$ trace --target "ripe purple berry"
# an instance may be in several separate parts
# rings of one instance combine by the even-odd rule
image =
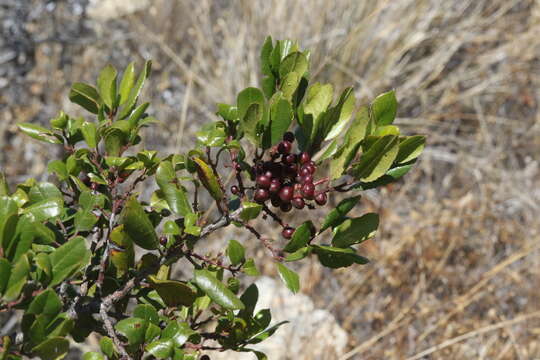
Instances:
[[[259,175],[261,176],[257,177],[257,181],[256,181],[259,186],[263,188],[267,188],[270,186],[271,182],[271,178],[265,175]]]
[[[303,164],[307,163],[312,160],[311,159],[310,155],[306,152],[302,152],[300,156],[300,163]]]
[[[327,197],[326,193],[322,192],[324,193],[320,193],[315,196],[315,202],[319,205],[325,205],[327,202]]]
[[[283,140],[293,143],[291,142],[294,142],[295,138],[294,134],[291,132],[286,132],[283,136]]]
[[[310,170],[307,166],[302,166],[302,167],[299,172],[300,177],[304,177],[312,174]]]
[[[269,191],[271,194],[275,194],[276,193],[280,190],[281,186],[281,184],[279,180],[277,179],[272,179],[269,187]]]
[[[262,203],[268,199],[269,198],[269,194],[267,190],[263,189],[258,189],[255,191],[254,200],[261,203]]]
[[[295,196],[292,201],[292,205],[296,208],[299,209],[303,209],[305,205],[305,203],[303,199],[299,196]]]
[[[310,200],[314,198],[315,192],[315,186],[312,184],[314,183],[307,183],[302,186],[302,190],[301,190],[303,197]]]
[[[291,239],[295,231],[295,229],[290,227],[286,227],[282,232],[282,236],[287,239]]]
[[[292,144],[290,142],[286,141],[283,141],[278,144],[278,152],[282,154],[289,154],[292,148]]]
[[[309,183],[313,183],[313,176],[311,174],[307,174],[307,175],[301,177],[300,179],[300,183],[303,184]]]
[[[280,190],[279,194],[279,198],[284,202],[289,202],[292,200],[294,191],[293,192],[293,188],[290,186],[285,186]]]
[[[284,155],[283,161],[287,164],[294,164],[296,161],[296,155],[294,154],[289,154],[285,156]]]
[[[235,195],[239,193],[239,189],[236,185],[232,185],[234,186],[231,186],[230,190],[232,194],[236,194]]]

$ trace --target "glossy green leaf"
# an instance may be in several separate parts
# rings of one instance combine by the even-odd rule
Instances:
[[[300,283],[298,274],[284,265],[280,263],[276,263],[278,272],[281,279],[292,293],[297,293],[300,288]]]
[[[74,220],[74,225],[78,232],[90,231],[94,226],[97,222],[99,218],[93,213],[92,209],[79,209],[75,215]]]
[[[334,180],[340,178],[348,168],[350,164],[354,159],[361,145],[361,142],[356,143],[355,145],[350,145],[352,143],[346,142],[344,146],[339,149],[334,156],[330,163],[330,169],[331,179]]]
[[[88,352],[83,355],[82,360],[106,360],[104,356],[102,354],[95,352]]]
[[[394,163],[402,164],[410,161],[417,158],[422,152],[425,146],[425,136],[418,135],[407,137],[399,143],[399,150]]]
[[[250,344],[256,344],[261,342],[265,340],[271,336],[276,332],[279,327],[289,322],[290,321],[282,321],[265,330],[253,337],[247,342]],[[260,359],[258,355],[258,359]]]
[[[60,337],[53,337],[44,341],[32,349],[32,353],[33,353],[43,360],[56,360],[64,358],[69,350],[69,342],[66,338]]]
[[[131,197],[126,203],[124,208],[120,216],[121,222],[124,226],[124,229],[136,245],[148,250],[153,250],[158,247],[159,241],[154,228],[148,216],[141,205],[137,200],[136,197]]]
[[[223,127],[216,126],[216,123],[211,123],[204,126],[200,131],[196,132],[196,137],[198,142],[204,146],[214,147],[218,147],[222,146],[225,142],[226,135],[225,130]]]
[[[178,184],[179,181],[171,161],[162,161],[158,167],[156,174],[156,181],[163,194],[166,201],[172,211],[177,214],[184,216],[192,211],[190,204],[185,191],[182,186]]]
[[[217,201],[221,201],[224,195],[218,180],[217,176],[214,172],[212,168],[201,159],[197,157],[191,158],[195,162],[198,176],[199,179],[203,185],[208,191],[213,198]]]
[[[53,144],[60,144],[61,142],[59,139],[53,136],[53,132],[50,130],[38,125],[29,123],[20,123],[18,125],[19,129],[29,136],[40,141],[42,141]]]
[[[249,276],[258,276],[261,274],[260,273],[256,266],[253,258],[249,258],[251,259],[247,259],[247,260],[243,266],[242,269],[245,274]]]
[[[124,229],[124,225],[119,225],[112,230],[110,237],[111,241],[121,249],[112,248],[110,251],[111,261],[115,267],[117,276],[120,277],[124,275],[128,270],[134,266],[134,259],[135,255],[134,248],[132,240]]]
[[[50,123],[51,127],[57,129],[65,129],[66,126],[68,122],[69,117],[62,111],[60,111],[59,115],[55,118],[51,119],[49,123]]]
[[[115,326],[116,331],[125,337],[130,345],[138,345],[143,343],[145,339],[145,334],[148,326],[148,322],[142,319],[135,317],[129,317],[118,322]]]
[[[85,141],[90,148],[95,148],[97,147],[98,139],[97,129],[95,124],[90,122],[85,121],[81,127],[81,132]]]
[[[41,182],[33,186],[32,186],[28,194],[30,203],[33,204],[51,198],[62,198],[62,194],[58,188],[54,184],[47,182]]]
[[[204,269],[194,270],[194,283],[202,290],[216,303],[228,309],[234,310],[237,309],[243,309],[244,305],[230,290],[209,271]]]
[[[187,323],[183,322],[171,321],[163,331],[162,334],[161,339],[167,340],[171,340],[176,347],[182,347],[189,339],[194,343],[199,342],[200,336],[197,332],[191,329]]]
[[[270,125],[271,133],[271,145],[274,145],[281,141],[284,133],[288,130],[293,119],[293,111],[290,102],[282,98],[278,98],[278,100],[271,104],[270,109],[270,117],[271,121]]]
[[[121,110],[118,116],[119,119],[124,119],[130,115],[133,109],[136,105],[137,101],[143,86],[151,71],[151,65],[152,65],[151,61],[146,61],[144,65],[143,69],[139,75],[135,84],[131,88],[128,95],[124,105]]]
[[[385,126],[380,126],[376,128],[374,132],[371,134],[374,136],[380,136],[378,137],[389,135],[394,135],[398,136],[400,135],[400,131],[398,127],[394,125],[383,125]]]
[[[85,238],[78,236],[72,239],[71,239],[50,254],[50,259],[52,267],[52,278],[49,286],[55,286],[73,274],[84,266],[88,264],[91,255],[90,250],[87,250]]]
[[[227,250],[227,254],[229,258],[232,265],[237,265],[245,261],[245,249],[242,244],[235,240],[230,240],[228,246]]]
[[[355,98],[354,93],[352,88],[348,88],[343,91],[339,101],[337,105],[332,109],[332,113],[327,124],[325,124],[325,131],[327,134],[325,137],[325,141],[333,139],[340,135],[345,131],[346,127],[349,123],[355,106]]]
[[[26,310],[26,314],[33,314],[38,315],[42,314],[47,315],[55,315],[59,313],[62,309],[62,303],[59,298],[55,291],[49,288],[34,298]]]
[[[102,336],[99,342],[100,349],[107,357],[111,358],[113,355],[115,351],[113,342],[111,338],[107,336]]]
[[[295,72],[290,72],[283,78],[280,85],[280,89],[282,93],[284,98],[288,100],[291,100],[294,94],[298,88],[301,80],[301,76],[300,76]]]
[[[159,339],[147,345],[146,348],[147,353],[159,359],[165,359],[170,357],[173,352],[173,340],[163,340]]]
[[[59,180],[64,181],[68,179],[69,178],[69,174],[67,170],[66,164],[63,161],[59,160],[53,160],[48,164],[47,168],[48,172],[55,173]]]
[[[52,267],[48,254],[44,253],[39,253],[34,257],[34,261],[35,263],[37,268],[41,270],[45,275],[45,282],[48,282],[52,277]],[[33,244],[34,248],[35,244]]]
[[[260,58],[261,68],[261,72],[266,75],[272,75],[272,71],[270,65],[270,56],[273,49],[272,37],[271,36],[267,36],[265,40],[261,49]]]
[[[90,85],[83,83],[77,82],[72,85],[69,95],[70,101],[79,105],[84,108],[91,113],[98,114],[98,110],[100,105],[101,100],[99,95],[96,89]]]
[[[350,144],[356,144],[363,140],[367,135],[370,135],[375,127],[374,121],[372,119],[369,115],[369,109],[365,106],[361,106],[358,110],[353,121],[350,126],[347,133],[347,138]]]
[[[28,258],[26,254],[23,254],[19,259],[13,266],[11,270],[10,276],[5,289],[3,299],[8,302],[17,299],[23,288],[25,284],[30,271],[30,266]]]
[[[247,112],[249,107],[253,104],[257,104],[262,105],[266,102],[263,94],[258,88],[250,87],[245,89],[238,94],[237,100],[238,116],[241,121],[244,118]]]
[[[33,204],[29,206],[24,209],[23,213],[33,215],[36,221],[44,221],[49,219],[60,215],[63,209],[63,200],[60,198],[51,198]]]
[[[134,308],[133,312],[133,316],[143,319],[147,321],[156,325],[160,324],[159,323],[159,316],[156,309],[153,306],[145,304],[139,304]]]
[[[345,215],[356,206],[361,196],[354,196],[356,197],[347,198],[343,200],[332,210],[327,214],[320,228],[319,233],[321,233],[325,230],[330,227],[334,227],[338,225],[345,219]]]
[[[319,260],[323,266],[331,268],[339,268],[351,266],[353,264],[366,264],[370,261],[366,258],[357,254],[353,248],[338,248],[329,246],[317,245],[313,245],[313,250],[318,256]]]
[[[308,256],[311,252],[311,247],[309,246],[305,246],[291,253],[284,258],[284,261],[289,262],[299,261],[299,260],[303,259]]]
[[[371,105],[372,112],[374,117],[375,123],[379,126],[389,125],[392,124],[396,116],[398,103],[395,95],[395,91],[393,90],[388,92],[387,92],[380,95],[375,98]]]
[[[307,72],[309,63],[306,57],[303,53],[299,52],[294,52],[287,55],[282,61],[279,68],[279,74],[282,79],[289,73],[294,72],[301,77]]]
[[[18,207],[16,201],[6,196],[0,196],[0,247],[7,249],[15,233],[18,220]]]
[[[254,219],[258,217],[262,209],[262,205],[257,203],[251,202],[247,202],[247,201],[242,203],[242,209],[240,214],[240,218],[244,221],[248,221]]]
[[[286,245],[283,250],[284,252],[292,253],[306,246],[309,241],[313,236],[315,232],[315,227],[311,221],[307,221],[298,227],[297,227],[290,241]]]
[[[2,295],[6,289],[11,273],[11,263],[5,258],[0,258],[0,295]]]
[[[134,62],[130,62],[124,71],[122,79],[120,83],[119,91],[120,99],[119,105],[123,105],[128,99],[132,88],[135,81],[135,71]]]
[[[378,138],[361,157],[359,162],[353,166],[352,175],[356,178],[368,182],[373,181],[382,176],[389,170],[398,153],[399,146],[398,141],[398,137],[393,135],[388,135],[381,138]]]
[[[113,66],[109,64],[102,69],[98,78],[97,83],[97,88],[102,99],[109,109],[113,109],[116,101],[116,94],[117,86],[116,82],[117,76],[117,71]]]
[[[374,213],[368,213],[358,218],[348,219],[344,221],[338,226],[336,227],[332,241],[332,245],[336,247],[345,248],[355,244],[360,243],[374,236],[378,226],[379,222],[378,214]]]
[[[195,300],[196,295],[192,288],[183,282],[170,280],[160,280],[154,276],[150,275],[148,279],[151,287],[156,290],[167,306],[174,307],[181,305],[186,306],[191,306]]]
[[[303,108],[304,114],[311,114],[316,121],[322,113],[327,110],[332,101],[333,95],[333,88],[331,84],[326,84],[316,83],[309,87]]]

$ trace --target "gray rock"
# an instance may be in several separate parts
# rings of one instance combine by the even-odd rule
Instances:
[[[326,310],[315,308],[312,300],[304,294],[293,295],[281,282],[268,277],[262,277],[256,283],[260,293],[257,309],[271,308],[272,324],[288,319],[291,322],[280,327],[274,335],[265,341],[251,347],[257,350],[264,352],[270,360],[285,360],[289,359],[302,360],[314,359],[323,360],[336,359],[345,352],[348,339],[347,333],[339,326],[333,315]],[[250,353],[237,353],[229,352],[217,353],[209,354],[212,360],[254,360],[255,356]]]

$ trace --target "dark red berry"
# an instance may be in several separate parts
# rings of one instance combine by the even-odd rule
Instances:
[[[294,142],[295,138],[294,134],[291,132],[286,132],[283,136],[283,140],[293,143],[291,142]]]
[[[295,196],[292,201],[292,205],[296,208],[299,209],[303,209],[305,205],[305,203],[303,199],[299,196]]]
[[[279,198],[284,202],[290,202],[293,197],[293,192],[294,194],[293,188],[290,186],[285,186],[280,190],[279,194]]]
[[[294,154],[289,154],[285,156],[284,157],[283,161],[287,164],[294,164],[296,161],[296,155]]]
[[[167,243],[167,238],[165,236],[161,236],[159,239],[160,244],[163,246],[165,246]]]
[[[313,183],[307,183],[302,186],[302,190],[301,191],[304,198],[312,200],[315,194],[315,185],[314,187]]]
[[[324,193],[320,193],[315,196],[315,202],[319,205],[325,205],[327,201],[327,197],[326,193],[322,192]]]
[[[314,167],[316,167],[316,163],[313,161],[309,161],[309,163],[308,164]]]
[[[269,188],[269,192],[273,194],[277,193],[280,189],[281,188],[281,184],[279,180],[277,179],[272,179]]]
[[[269,178],[272,178],[273,177],[273,173],[272,172],[268,170],[269,171],[267,171],[263,174]]]
[[[307,174],[307,175],[301,177],[300,179],[300,183],[302,184],[309,183],[313,183],[313,176],[311,174]]]
[[[292,208],[292,206],[290,202],[286,202],[288,203],[282,203],[280,206],[280,210],[284,212],[289,212]]]
[[[267,188],[270,186],[271,182],[271,178],[265,175],[259,175],[261,176],[257,177],[257,181],[256,181],[259,186],[263,188]]]
[[[263,189],[258,189],[255,191],[254,200],[258,202],[262,202],[266,201],[269,197],[269,193],[267,190]]]
[[[240,164],[238,163],[236,163],[235,166],[235,170],[238,172],[242,170],[242,168]]]
[[[304,177],[312,174],[310,170],[307,166],[302,166],[302,167],[298,173],[300,177]]]
[[[310,174],[314,174],[316,169],[315,166],[311,165],[312,164],[307,164],[302,167],[302,168],[306,168],[309,172]]]
[[[296,191],[300,191],[302,187],[302,184],[298,183],[295,183],[294,186],[294,190]]]
[[[282,236],[287,239],[293,238],[292,237],[295,231],[295,229],[290,227],[286,227],[282,232]]]
[[[281,199],[277,196],[275,196],[271,198],[271,202],[272,206],[276,207],[280,207],[281,203]]]
[[[233,185],[234,186],[231,186],[230,190],[232,194],[236,194],[235,195],[239,193],[239,188],[237,186]]]
[[[307,163],[312,160],[311,159],[310,155],[306,152],[302,152],[300,156],[300,163],[303,164]]]
[[[296,176],[298,169],[298,168],[297,164],[291,164],[287,166],[287,175],[292,177]]]
[[[292,144],[290,142],[286,141],[283,141],[278,144],[278,149],[279,153],[284,154],[289,154],[292,148]]]

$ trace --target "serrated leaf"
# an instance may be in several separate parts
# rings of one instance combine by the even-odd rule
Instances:
[[[346,248],[354,244],[360,243],[374,236],[378,226],[379,222],[378,214],[374,213],[368,213],[358,218],[348,219],[342,222],[335,230],[334,236],[332,240],[332,245],[341,248]]]
[[[332,210],[327,214],[319,231],[321,233],[325,230],[330,227],[334,227],[341,223],[345,219],[345,215],[356,206],[361,196],[357,196],[349,198],[343,200]]]
[[[202,290],[216,303],[224,307],[224,308],[232,310],[244,308],[244,304],[220,281],[209,271],[204,269],[194,270],[194,283]]]
[[[154,228],[148,216],[141,205],[137,200],[136,197],[131,197],[126,203],[120,215],[121,223],[124,224],[124,229],[135,244],[147,250],[153,250],[158,247],[159,241]]]
[[[276,263],[279,275],[281,279],[292,293],[296,293],[299,291],[300,287],[299,277],[297,273],[292,270],[291,270],[284,265],[280,263]]]
[[[148,278],[151,287],[156,290],[167,306],[174,307],[181,305],[186,306],[191,306],[195,300],[196,295],[192,288],[183,282],[170,280],[160,280],[151,274]]]
[[[228,246],[227,250],[227,254],[229,258],[232,265],[237,265],[241,263],[245,260],[245,250],[242,244],[235,240],[230,240]]]
[[[315,227],[311,221],[307,221],[298,227],[297,227],[290,241],[286,245],[283,250],[284,251],[289,253],[293,253],[306,245],[312,237],[315,231]]]
[[[79,105],[84,108],[88,111],[94,114],[98,114],[99,107],[101,100],[97,90],[93,87],[89,85],[84,83],[77,82],[72,85],[69,95],[70,101]]]
[[[378,95],[371,104],[371,107],[375,122],[379,126],[389,125],[392,124],[396,116],[397,110],[397,105],[398,105],[394,90]]]
[[[32,349],[32,353],[38,356],[43,360],[56,360],[64,358],[69,350],[69,341],[62,337],[53,337],[44,341]]]
[[[52,278],[49,286],[51,287],[56,285],[72,275],[88,263],[91,255],[90,250],[87,250],[85,238],[78,236],[69,240],[50,254],[50,258],[52,269]]]
[[[112,65],[108,64],[101,71],[97,80],[97,88],[100,95],[103,100],[103,102],[107,105],[109,109],[113,109],[116,101],[116,87],[117,71]]]
[[[397,155],[399,150],[398,137],[394,135],[388,135],[377,139],[369,148],[367,152],[363,153],[358,163],[353,166],[352,175],[356,178],[366,182],[373,181],[382,176],[389,170]]]

